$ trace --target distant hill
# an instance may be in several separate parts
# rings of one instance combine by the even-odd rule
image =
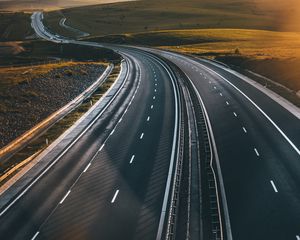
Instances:
[[[0,11],[30,11],[38,9],[47,9],[47,10],[64,8],[71,7],[87,5],[100,4],[116,2],[129,1],[131,0],[0,0]]]
[[[59,11],[53,11],[46,14],[46,23],[54,30],[66,34],[58,24],[61,18],[67,17],[67,24],[90,33],[95,36],[144,32],[164,30],[199,29],[208,28],[238,28],[283,31],[299,31],[300,27],[297,20],[300,16],[299,7],[299,0],[288,0],[284,1],[274,0],[146,0],[142,1],[127,2],[99,5],[70,8]]]

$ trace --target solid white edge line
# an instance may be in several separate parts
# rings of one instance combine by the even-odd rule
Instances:
[[[86,167],[83,172],[85,173],[88,169],[90,167],[91,163],[89,163]]]
[[[272,186],[274,191],[277,193],[278,193],[278,190],[273,181],[272,179],[270,182]]]
[[[39,231],[37,231],[33,237],[32,236],[31,240],[35,240],[38,235],[39,235]]]
[[[106,143],[103,143],[99,150],[99,152],[104,148],[105,144]]]
[[[114,135],[113,134],[115,131],[115,129],[113,129],[110,134],[110,135]]]
[[[133,160],[135,159],[135,155],[132,155],[132,156],[129,163],[132,164]]]
[[[62,199],[59,203],[60,204],[62,204],[71,192],[71,190],[69,190]]]
[[[111,201],[111,203],[114,203],[118,195],[119,191],[120,190],[116,190],[116,191]]]
[[[241,90],[228,80],[220,74],[213,70],[198,62],[195,62],[199,64],[208,71],[215,74],[221,78],[229,84],[241,94],[253,105],[264,115],[267,119],[277,130],[291,146],[296,152],[299,156],[300,155],[300,151],[296,146],[287,136],[279,127],[264,111],[249,97]]]

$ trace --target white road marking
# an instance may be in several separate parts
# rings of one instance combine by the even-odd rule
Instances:
[[[209,85],[210,84],[213,82],[209,81]]]
[[[121,122],[123,119],[124,118],[120,118],[118,122],[121,123]]]
[[[261,109],[256,103],[241,90],[228,80],[224,77],[215,71],[203,65],[202,65],[204,68],[211,72],[212,72],[217,75],[224,80],[239,92],[249,101],[258,109],[279,132],[291,146],[297,153],[299,155],[300,155],[300,151],[297,147],[287,136],[277,124]]]
[[[135,157],[135,155],[132,155],[132,156],[129,163],[132,164],[133,161]]]
[[[140,136],[140,140],[141,139],[144,137],[144,133],[143,132]]]
[[[153,96],[153,100],[155,100],[155,96]]]
[[[275,192],[278,193],[278,192],[277,188],[272,180],[270,182]]]
[[[157,86],[157,83],[155,83],[155,86]]]
[[[237,116],[237,115],[234,111],[233,113],[236,118]]]
[[[70,194],[71,190],[70,189],[62,199],[59,204],[62,204],[68,196]]]
[[[230,102],[226,101],[226,104],[229,105],[229,103]]]
[[[300,240],[300,236],[298,235],[296,235],[296,239],[299,240]]]
[[[83,172],[85,173],[88,169],[90,167],[91,163],[89,163],[86,167]]]
[[[155,92],[157,92],[156,88],[154,91]]]
[[[115,130],[114,128],[110,134],[110,135],[114,135],[112,134],[116,131]]]
[[[220,92],[220,96],[223,96],[222,92],[221,94]]]
[[[245,127],[242,128],[245,133],[247,133],[247,131]]]
[[[39,235],[39,231],[35,233],[35,235],[30,239],[32,240],[37,239],[35,238]]]
[[[99,150],[100,151],[104,148],[105,144],[102,144],[102,145]]]
[[[111,203],[114,203],[116,199],[119,192],[119,190],[116,190],[116,191],[111,201]]]
[[[150,119],[150,116],[147,117],[147,123]]]
[[[257,156],[261,156],[260,155],[257,149],[255,147],[254,150]]]
[[[214,86],[214,89],[216,89],[216,86]]]
[[[151,105],[151,109],[153,109],[153,105]]]

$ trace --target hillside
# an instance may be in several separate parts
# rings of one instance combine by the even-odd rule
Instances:
[[[203,28],[237,28],[250,29],[273,30],[300,30],[297,21],[291,21],[299,15],[297,10],[298,4],[296,0],[291,0],[284,2],[276,0],[221,0],[217,1],[203,0],[167,0],[163,1],[153,0],[151,1],[140,1],[108,4],[65,9],[58,11],[51,11],[46,14],[46,23],[53,29],[60,32],[59,20],[65,16],[67,19],[67,24],[90,33],[95,36],[117,34],[144,32],[162,30],[171,30]]]

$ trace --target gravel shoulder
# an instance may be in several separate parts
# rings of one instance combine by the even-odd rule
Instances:
[[[81,64],[61,67],[52,69],[46,73],[36,75],[31,79],[26,79],[0,92],[0,148],[1,148],[31,128],[45,118],[65,105],[76,97],[91,85],[105,70],[105,65],[92,64]]]

